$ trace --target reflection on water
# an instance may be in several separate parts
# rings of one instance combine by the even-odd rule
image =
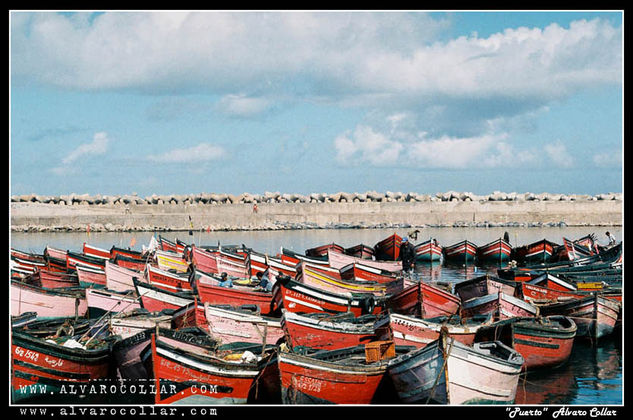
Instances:
[[[563,366],[543,372],[531,372],[522,376],[517,393],[515,404],[554,404],[599,405],[623,403],[622,354],[621,330],[597,343],[580,340],[575,341],[570,360]],[[335,243],[347,247],[362,243],[370,246],[392,234],[406,235],[409,229],[346,229],[340,230],[262,231],[250,232],[193,232],[192,236],[185,232],[162,233],[164,237],[173,240],[177,238],[185,242],[206,245],[245,245],[258,251],[272,255],[277,254],[282,246],[301,253],[310,248],[329,243]],[[577,239],[591,233],[595,233],[600,243],[605,244],[604,228],[447,228],[423,229],[414,243],[422,242],[431,237],[436,238],[441,245],[450,245],[466,238],[478,245],[483,245],[502,236],[507,230],[513,246],[524,245],[544,238],[560,244],[563,238]],[[153,232],[117,233],[84,233],[13,233],[10,238],[10,246],[24,251],[42,253],[46,245],[61,249],[81,251],[83,242],[106,249],[112,246],[125,247],[135,244],[132,248],[138,250],[149,243]],[[416,274],[426,281],[455,283],[490,272],[494,274],[499,266],[451,265],[435,263],[417,265]],[[621,228],[608,228],[621,241]]]

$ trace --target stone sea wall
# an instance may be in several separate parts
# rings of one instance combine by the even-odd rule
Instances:
[[[432,195],[427,194],[392,192],[380,193],[372,191],[363,193],[315,193],[307,195],[272,192],[261,194],[246,193],[238,195],[211,193],[180,195],[155,195],[143,197],[134,194],[117,196],[76,194],[58,196],[24,195],[10,197],[11,230],[19,232],[72,231],[167,231],[197,230],[266,230],[289,229],[419,227],[564,226],[621,226],[623,217],[623,197],[621,193],[609,193],[594,195],[571,195],[547,193],[506,193],[497,191],[488,195],[449,191]]]

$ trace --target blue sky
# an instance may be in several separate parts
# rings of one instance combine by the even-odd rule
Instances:
[[[232,193],[276,191],[292,193],[390,191],[433,193],[451,190],[487,194],[494,191],[593,194],[622,191],[623,60],[621,12],[185,12],[42,13],[24,11],[11,13],[10,74],[10,186],[12,194],[184,194],[206,192]]]

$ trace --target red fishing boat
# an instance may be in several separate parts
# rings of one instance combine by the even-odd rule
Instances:
[[[90,348],[69,336],[53,339],[41,338],[30,335],[26,329],[14,328],[11,333],[11,382],[12,400],[13,404],[26,402],[30,399],[44,395],[58,400],[67,396],[69,385],[99,386],[105,383],[104,379],[110,377],[110,343],[97,339],[92,339]]]
[[[547,317],[512,318],[496,322],[479,330],[477,340],[481,341],[498,340],[520,353],[524,359],[523,371],[547,368],[554,368],[560,366],[569,359],[573,346],[574,339],[577,331],[577,327],[573,320],[564,316],[555,315]]]
[[[171,292],[134,278],[134,283],[137,295],[140,297],[141,307],[151,312],[158,312],[167,309],[178,309],[191,303],[194,301],[194,297],[191,291],[185,292]]]
[[[413,346],[417,348],[424,347],[430,343],[438,339],[443,328],[447,331],[448,335],[456,340],[468,345],[472,345],[475,341],[476,334],[479,329],[491,323],[492,317],[476,317],[468,319],[463,319],[458,316],[444,316],[427,319],[422,319],[415,317],[394,313],[390,313],[377,320],[374,326],[376,336],[378,340],[393,340],[396,345],[402,345]]]
[[[326,291],[306,285],[301,283],[301,275],[297,275],[297,281],[293,280],[286,276],[279,276],[273,290],[274,295],[278,289],[278,297],[282,301],[281,305],[275,303],[274,307],[282,306],[289,312],[303,313],[322,312],[330,313],[351,312],[356,316],[366,314],[377,314],[382,311],[384,304],[383,299],[367,293],[354,293],[338,294]]]
[[[540,313],[537,307],[523,300],[501,292],[496,292],[485,296],[473,298],[463,302],[461,310],[462,316],[467,317],[472,317],[478,315],[484,315],[491,314],[495,320],[516,317],[525,317],[536,316]]]
[[[224,287],[219,285],[219,279],[208,274],[195,270],[193,273],[192,281],[194,288],[202,303],[208,303],[212,305],[228,305],[232,306],[251,305],[257,306],[262,315],[270,315],[272,311],[272,293],[255,289],[255,287],[234,285],[233,287]]]
[[[152,285],[160,289],[171,292],[183,292],[192,290],[189,276],[166,271],[149,264],[147,264],[144,271],[147,282]]]
[[[323,245],[305,250],[305,255],[309,257],[326,257],[328,253],[328,250],[334,250],[335,252],[344,253],[346,249],[340,245],[333,243],[329,244]]]
[[[385,284],[392,284],[403,277],[398,278],[395,273],[377,268],[357,262],[355,262],[339,269],[339,271],[341,278],[346,280],[367,281],[372,281]],[[400,289],[404,285],[403,281],[400,281]]]
[[[443,248],[438,243],[436,239],[430,238],[430,239],[414,246],[415,256],[416,261],[421,262],[437,262],[441,261],[443,254]]]
[[[118,254],[114,256],[112,261],[117,265],[129,269],[143,272],[148,262],[144,259],[138,259]]]
[[[99,269],[104,269],[105,265],[105,260],[100,258],[96,258],[83,254],[68,251],[66,255],[66,265],[68,270],[75,270],[76,265],[79,263],[83,264],[85,266],[94,268]]]
[[[314,265],[320,265],[329,266],[328,258],[322,257],[312,257],[300,254],[291,250],[282,247],[281,252],[279,256],[282,262],[288,265],[295,266],[303,261],[310,263]]]
[[[218,268],[216,256],[218,253],[209,251],[203,248],[192,246],[191,249],[191,257],[195,267],[200,270],[210,273],[219,273]]]
[[[44,253],[44,257],[48,259],[49,258],[54,258],[58,260],[64,260],[65,262],[67,251],[51,247],[47,245],[45,248]]]
[[[555,249],[561,246],[545,239],[526,245],[521,246],[514,249],[514,258],[520,263],[530,264],[539,263],[546,263],[550,261]]]
[[[375,254],[377,259],[382,260],[395,261],[399,259],[400,253],[400,247],[402,239],[396,232],[394,234],[380,241],[374,245]]]
[[[138,260],[142,260],[146,257],[142,252],[129,249],[120,248],[115,246],[113,246],[110,250],[111,259],[117,256],[122,256]]]
[[[365,346],[361,346],[332,350],[321,350],[306,354],[282,351],[278,353],[279,369],[281,377],[281,386],[282,400],[284,404],[370,404],[381,395],[378,391],[384,378],[387,366],[388,360],[367,361]],[[397,347],[395,354],[402,353],[411,349],[402,350]]]
[[[76,263],[75,268],[81,287],[102,287],[102,288],[106,286],[106,278],[105,267],[99,268],[85,265],[82,263]]]
[[[480,297],[499,292],[503,292],[507,295],[520,297],[520,283],[519,283],[487,274],[485,275],[467,280],[454,284],[453,289],[454,293],[460,297],[463,303],[473,298]]]
[[[159,245],[161,250],[171,252],[182,255],[186,246],[184,243],[180,243],[177,239],[176,242],[166,239],[159,235],[159,241],[158,239]]]
[[[156,387],[155,404],[246,404],[251,389],[262,368],[257,361],[257,357],[251,352],[245,352],[225,351],[226,354],[208,349],[185,348],[181,343],[168,343],[162,336],[152,333],[151,343],[140,355],[151,378],[155,380]]]
[[[444,257],[446,261],[456,263],[470,263],[476,260],[478,246],[475,244],[467,240],[464,240],[449,246],[444,246],[443,251]]]
[[[354,257],[362,259],[366,259],[371,260],[374,258],[375,254],[373,247],[363,244],[359,244],[348,248],[344,249],[344,254]]]
[[[102,249],[98,247],[90,245],[84,242],[83,245],[83,254],[94,258],[108,260],[112,257],[111,256],[110,251]]]
[[[450,316],[458,313],[461,303],[461,301],[459,297],[439,287],[421,281],[407,287],[399,293],[391,296],[387,299],[387,307],[394,312],[407,315],[412,315],[424,318],[433,318],[439,316]]]
[[[119,313],[130,312],[141,308],[138,297],[131,293],[121,293],[115,292],[105,289],[86,288],[86,298],[88,309],[89,318],[95,319],[100,317],[106,313],[110,313],[114,314]]]
[[[317,349],[325,349],[330,350],[356,346],[375,340],[374,327],[376,315],[364,315],[360,317],[355,317],[350,313],[340,313],[336,314],[316,313],[301,314],[282,310],[281,325],[285,334],[287,344],[291,347],[302,346]]]
[[[401,262],[389,261],[367,260],[331,251],[328,252],[329,267],[341,269],[354,263],[360,264],[363,266],[367,266],[393,273],[399,273],[402,269]]]
[[[490,263],[495,262],[503,262],[509,260],[512,252],[512,246],[507,242],[501,238],[500,238],[485,245],[478,247],[477,252],[478,261]]]
[[[55,271],[51,271],[46,269],[40,269],[35,274],[38,279],[39,286],[43,288],[54,289],[60,288],[75,287],[79,287],[79,279],[76,273],[63,273]]]

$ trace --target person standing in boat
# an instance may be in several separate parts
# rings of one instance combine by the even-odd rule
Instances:
[[[413,245],[408,241],[408,237],[404,236],[402,239],[400,247],[400,257],[402,261],[402,268],[403,272],[412,271],[414,267],[414,257],[415,251]]]
[[[606,235],[607,237],[609,242],[608,245],[610,246],[615,245],[617,241],[616,240],[614,236],[608,231],[607,230]]]

